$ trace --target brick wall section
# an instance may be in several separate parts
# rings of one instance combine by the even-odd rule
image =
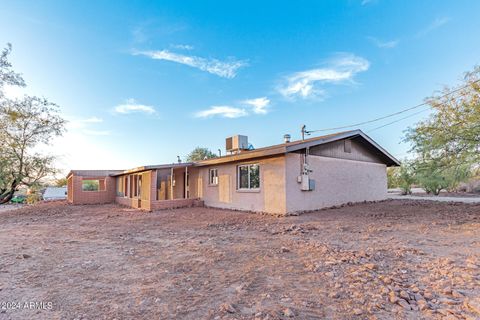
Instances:
[[[116,196],[116,178],[108,176],[83,176],[71,175],[69,178],[70,183],[68,185],[69,202],[76,204],[93,204],[116,203],[128,207],[136,207],[133,202],[139,199],[134,199]],[[149,211],[156,210],[179,208],[199,206],[203,206],[203,201],[198,199],[185,199],[163,200],[157,200],[157,174],[154,169],[151,173],[150,201],[142,204],[142,209]],[[82,191],[82,180],[91,180],[94,179],[105,179],[106,191]],[[146,200],[141,201],[145,202]]]
[[[123,206],[132,207],[132,199],[123,197],[116,197],[115,200],[115,202]]]
[[[146,211],[151,211],[169,209],[189,207],[200,207],[204,205],[202,200],[197,199],[177,199],[173,200],[156,200],[150,202],[150,210]],[[116,197],[115,202],[123,206],[129,207],[133,207],[132,204],[132,199],[121,197]]]
[[[116,182],[115,178],[107,176],[78,176],[72,175],[71,178],[72,179],[71,188],[68,184],[69,189],[68,192],[71,196],[69,196],[69,201],[74,204],[98,204],[111,203],[115,202],[116,190]],[[93,179],[105,179],[105,184],[106,186],[105,191],[82,191],[82,180],[91,180]]]
[[[67,200],[69,203],[73,203],[73,176],[70,176],[67,180]]]
[[[167,209],[180,208],[198,206],[203,206],[203,201],[201,201],[197,199],[175,199],[173,200],[168,200],[152,201],[151,206],[151,210],[160,210]]]

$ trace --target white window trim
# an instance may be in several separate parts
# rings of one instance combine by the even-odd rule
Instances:
[[[211,186],[218,186],[219,181],[218,172],[218,168],[212,168],[208,170],[208,185]],[[216,172],[215,180],[212,184],[211,179],[211,172],[215,170]]]
[[[251,163],[247,164],[237,165],[237,191],[240,192],[259,192],[261,188],[262,182],[261,184],[260,171],[260,164],[258,163]],[[259,187],[257,188],[241,188],[240,185],[240,168],[243,167],[247,167],[248,169],[248,176],[247,174],[248,180],[248,184],[250,187],[250,167],[254,165],[257,165],[259,169]]]

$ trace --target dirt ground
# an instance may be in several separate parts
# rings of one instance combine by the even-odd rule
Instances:
[[[0,213],[0,319],[333,319],[480,319],[480,205],[476,205],[400,200],[393,200],[318,211],[298,216],[279,218],[248,213],[206,208],[188,208],[147,213],[112,205],[73,206],[60,202],[43,204]]]

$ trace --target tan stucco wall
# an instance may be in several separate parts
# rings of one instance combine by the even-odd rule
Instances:
[[[386,199],[387,193],[387,185],[386,166],[383,164],[310,155],[308,158],[309,166],[314,171],[310,173],[310,177],[315,180],[316,186],[314,191],[301,191],[301,187],[297,180],[300,171],[301,155],[296,153],[291,153],[286,155],[286,183],[287,211],[290,213],[300,211],[314,210],[352,202],[373,201]]]
[[[196,187],[190,190],[195,192],[197,197],[204,200],[205,205],[214,207],[261,212],[266,212],[274,214],[286,214],[285,175],[285,157],[279,157],[259,160],[255,161],[243,162],[198,168],[195,178],[191,180],[191,187],[194,183]],[[260,166],[260,179],[261,183],[260,190],[256,191],[241,191],[237,190],[237,165],[257,162]],[[218,168],[219,183],[216,187],[208,185],[208,173],[210,168]]]

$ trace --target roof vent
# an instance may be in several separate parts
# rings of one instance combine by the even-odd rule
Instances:
[[[236,135],[231,137],[226,138],[226,151],[231,153],[238,152],[242,150],[247,150],[249,149],[248,138],[247,136],[240,135]]]
[[[291,136],[290,134],[286,134],[283,136],[284,142],[285,143],[290,143]]]

